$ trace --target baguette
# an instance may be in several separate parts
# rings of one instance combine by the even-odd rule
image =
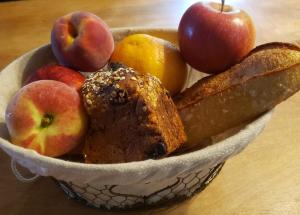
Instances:
[[[287,43],[269,43],[257,47],[246,56],[242,61],[225,72],[215,75],[206,77],[200,80],[192,86],[174,98],[175,103],[182,119],[188,139],[183,149],[200,148],[205,147],[206,139],[257,117],[261,114],[271,109],[276,105],[296,93],[300,88],[300,50],[299,46]]]

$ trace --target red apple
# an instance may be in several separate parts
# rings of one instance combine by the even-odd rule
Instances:
[[[221,9],[222,5],[217,3],[206,3],[198,2],[189,7],[182,17],[179,26],[178,33],[180,50],[185,61],[196,69],[208,73],[218,73],[227,69],[242,59],[253,48],[255,41],[255,28],[249,15],[244,11],[225,4],[222,12]]]
[[[47,65],[38,69],[33,75],[29,77],[25,84],[28,84],[34,81],[41,80],[54,80],[62,82],[74,88],[79,91],[84,82],[85,78],[82,74],[76,71],[63,66],[55,65]]]
[[[85,112],[82,105],[80,95],[76,90],[61,82],[50,80],[39,80],[31,83],[21,88],[11,100],[6,109],[6,123],[11,139],[12,143],[22,147],[32,149],[43,155],[54,157],[62,155],[70,151],[82,142],[86,129],[86,119]]]
[[[51,46],[53,52],[60,64],[77,70],[91,72],[95,71],[103,67],[108,61],[114,48],[114,43],[112,35],[104,21],[94,14],[86,12],[74,12],[59,18],[54,24],[51,34]]]

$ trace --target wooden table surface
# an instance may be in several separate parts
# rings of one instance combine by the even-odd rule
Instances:
[[[261,135],[241,153],[228,161],[219,175],[208,188],[191,199],[170,207],[125,212],[128,214],[173,214],[177,215],[220,214],[228,215],[237,214],[260,214],[265,215],[274,214],[286,214],[293,215],[300,214],[300,92],[276,107],[273,117]],[[59,0],[45,1],[13,1],[0,4],[0,69],[4,68],[12,60],[33,48],[49,42],[50,32],[53,22],[56,18],[72,11],[80,10],[92,12],[102,17],[110,27],[142,26],[154,26],[177,27],[181,16],[187,7],[195,1],[189,0],[145,0],[135,1],[125,0],[119,1],[115,0],[63,1]],[[103,214],[107,215],[120,214],[119,212],[110,212],[86,207],[66,198],[64,194],[50,178],[43,178],[33,183],[25,184],[16,180],[10,169],[10,158],[0,151],[0,214],[7,215],[20,214],[24,215],[45,214]],[[290,41],[300,39],[300,0],[274,0],[270,1],[254,0],[228,0],[227,3],[245,9],[252,17],[257,27],[257,44],[273,41]]]

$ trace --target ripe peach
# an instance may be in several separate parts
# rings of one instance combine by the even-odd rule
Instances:
[[[9,103],[6,109],[6,122],[12,143],[22,147],[32,149],[43,155],[55,157],[65,154],[81,143],[86,130],[86,118],[82,103],[81,102],[80,95],[76,90],[61,82],[50,80],[39,80],[31,83],[21,88]]]
[[[114,43],[112,35],[104,21],[94,14],[86,12],[74,12],[59,18],[54,24],[51,34],[51,46],[53,52],[60,64],[70,67],[77,70],[91,72],[98,70],[106,64],[110,57],[114,48]]]
[[[54,80],[62,82],[74,88],[79,91],[84,82],[85,78],[81,73],[66,67],[58,65],[47,65],[38,69],[33,75],[29,77],[25,84],[28,84],[34,81],[43,80]]]

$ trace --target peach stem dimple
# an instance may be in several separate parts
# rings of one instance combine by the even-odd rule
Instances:
[[[44,128],[45,128],[52,124],[54,118],[53,115],[46,113],[43,117],[41,121],[41,127]]]
[[[68,32],[71,37],[76,38],[78,36],[78,32],[75,26],[70,22],[69,24],[68,22]]]

